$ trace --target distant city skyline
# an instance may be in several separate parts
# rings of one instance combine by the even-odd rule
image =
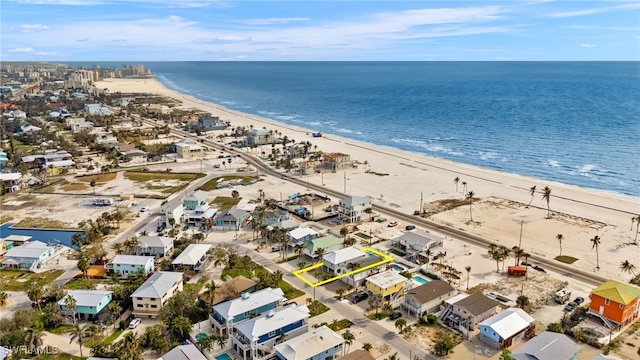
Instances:
[[[1,61],[310,61],[390,61],[395,60],[418,61],[571,61],[640,60],[640,4],[636,1],[559,1],[541,0],[519,1],[264,1],[158,0],[1,0]]]

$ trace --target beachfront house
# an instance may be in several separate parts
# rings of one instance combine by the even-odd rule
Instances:
[[[601,320],[610,329],[617,330],[637,320],[640,314],[640,287],[630,284],[620,282],[613,280],[608,280],[596,288],[591,293],[591,302],[587,313],[591,317],[595,317]]]
[[[319,236],[318,232],[310,228],[306,227],[297,228],[290,231],[286,234],[286,238],[288,239],[290,243],[294,245],[307,242],[313,240]]]
[[[2,268],[23,269],[33,271],[37,270],[45,263],[51,260],[55,252],[55,248],[45,243],[36,240],[27,242],[22,245],[13,247],[6,252],[2,264]],[[14,240],[13,245],[17,244]]]
[[[501,311],[500,303],[481,294],[475,294],[471,295],[465,294],[459,294],[445,301],[446,307],[440,318],[445,324],[464,333],[470,330],[475,330],[479,323],[487,319]]]
[[[210,116],[202,116],[198,118],[198,126],[205,131],[222,130],[226,129],[229,126],[218,117]]]
[[[115,256],[111,263],[105,264],[105,268],[112,271],[120,276],[129,276],[139,274],[146,276],[154,270],[155,262],[153,256],[126,255],[120,254]]]
[[[371,274],[378,271],[377,268],[373,268],[361,271],[360,269],[367,266],[375,263],[381,261],[380,257],[358,250],[354,246],[332,251],[323,256],[323,263],[322,270],[335,276],[339,276],[354,271],[358,271],[342,278],[340,280],[349,285],[354,286],[364,285],[364,279]]]
[[[566,335],[549,331],[545,331],[534,337],[512,351],[511,356],[512,360],[542,360],[546,359],[563,360],[576,360],[579,349],[578,345]]]
[[[161,214],[159,220],[159,222],[164,224],[166,228],[172,228],[173,224],[178,225],[182,223],[184,215],[184,210],[181,198],[174,198],[161,206]]]
[[[193,139],[188,138],[182,140],[179,142],[174,144],[176,153],[179,159],[184,159],[188,160],[194,158],[204,156],[205,152],[205,148]]]
[[[480,326],[479,339],[492,348],[498,350],[511,347],[516,342],[522,339],[526,336],[530,337],[535,334],[535,330],[534,319],[523,310],[519,308],[510,308],[498,313],[483,321],[478,325]]]
[[[234,206],[226,211],[218,213],[215,218],[215,227],[219,230],[232,230],[239,231],[241,228],[244,221],[250,216],[250,212],[246,210],[238,208]]]
[[[156,360],[210,360],[202,354],[196,345],[190,343],[186,345],[179,345],[175,347],[163,355]]]
[[[177,271],[195,272],[201,270],[207,262],[207,255],[213,245],[203,244],[190,244],[187,248],[180,253],[172,263],[172,268]]]
[[[182,273],[176,272],[165,272],[159,271],[151,275],[131,296],[133,304],[133,316],[155,318],[159,313],[161,309],[174,294],[183,290],[183,277]]]
[[[187,210],[194,210],[200,206],[205,205],[209,196],[208,192],[200,190],[196,190],[196,191],[187,196],[183,201],[183,207]]]
[[[427,283],[414,288],[405,295],[402,307],[410,314],[415,314],[416,318],[419,318],[420,316],[432,314],[439,311],[445,301],[458,294],[458,291],[451,286],[448,282],[440,280],[432,280]]]
[[[258,317],[240,323],[235,326],[235,331],[231,333],[229,338],[232,344],[232,348],[239,356],[243,360],[257,360],[270,358],[272,356],[275,344],[278,339],[287,338],[293,338],[308,331],[309,309],[304,305],[291,304],[280,308],[272,310]]]
[[[350,155],[341,153],[329,153],[323,154],[321,166],[322,170],[334,172],[352,167],[352,163],[350,157]]]
[[[150,256],[159,257],[165,257],[173,250],[174,246],[174,241],[172,238],[159,236],[141,236],[137,238],[139,244],[133,251],[134,255]]]
[[[330,234],[324,236],[312,239],[304,244],[305,249],[303,251],[305,255],[311,258],[314,263],[315,263],[318,257],[318,250],[323,249],[325,253],[339,249],[342,245],[343,239]]]
[[[246,142],[248,146],[252,146],[270,144],[275,144],[276,140],[274,136],[274,131],[265,129],[256,129],[254,128],[249,131],[246,137]]]
[[[411,288],[413,284],[411,280],[401,275],[397,271],[391,270],[386,270],[370,276],[366,280],[366,289],[371,293],[380,295],[385,301],[389,301],[393,305],[397,304],[402,298]]]
[[[288,340],[275,346],[277,359],[282,360],[333,360],[339,358],[343,349],[344,338],[324,325],[306,333]]]
[[[414,261],[421,263],[425,263],[442,253],[443,254],[447,254],[443,247],[443,242],[444,238],[426,231],[422,231],[420,232],[406,232],[398,237],[391,239],[391,245],[392,249],[404,255],[407,260]]]
[[[362,221],[364,216],[368,216],[367,211],[372,208],[372,198],[367,196],[352,196],[347,198],[339,200],[338,218],[346,222],[354,223]]]
[[[213,306],[210,318],[211,322],[216,330],[221,334],[228,334],[235,325],[242,322],[283,306],[287,300],[283,292],[280,288],[270,288],[270,287],[251,293],[248,292],[242,293],[240,297]]]
[[[112,300],[112,291],[96,290],[72,290],[67,293],[68,294],[57,302],[62,312],[66,315],[73,316],[71,312],[75,312],[76,316],[81,319],[92,320],[96,319],[100,314]],[[67,303],[67,296],[69,296],[76,301],[76,307],[72,310],[68,309],[66,305]]]

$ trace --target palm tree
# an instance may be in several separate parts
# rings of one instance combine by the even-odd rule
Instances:
[[[214,300],[214,296],[217,289],[218,289],[218,285],[216,284],[214,280],[212,280],[207,283],[206,283],[205,287],[208,301],[209,309],[209,313],[210,311],[211,313]]]
[[[94,195],[95,195],[95,190],[96,182],[97,181],[93,180],[90,182],[90,186],[92,187]]]
[[[342,300],[344,294],[346,290],[343,288],[338,288],[336,291],[337,297],[338,295],[338,300]]]
[[[519,265],[519,261],[522,256],[523,256],[524,252],[524,250],[518,246],[514,246],[512,249],[514,254],[515,262],[514,266],[515,265]]]
[[[640,231],[640,215],[638,215],[635,217],[636,227],[636,231],[634,239],[634,244],[637,244],[638,234]],[[632,224],[633,226],[633,221]]]
[[[31,348],[43,346],[44,326],[41,321],[35,321],[32,327],[27,330],[27,345]],[[39,354],[37,358],[40,358]]]
[[[383,297],[379,294],[373,294],[369,299],[368,303],[371,308],[375,309],[377,315],[379,310],[383,303]]]
[[[528,306],[530,302],[527,296],[521,295],[517,298],[516,302],[519,307],[524,310],[525,307]]]
[[[598,251],[601,241],[600,237],[596,235],[595,237],[589,240],[592,242],[592,249],[595,249],[596,253],[597,260],[597,264],[596,269],[599,270],[599,253]]]
[[[500,271],[499,265],[501,260],[502,260],[502,253],[496,246],[492,244],[489,249],[488,252],[490,258],[496,261],[496,265],[497,269],[496,272]]]
[[[467,273],[467,291],[469,288],[469,284],[470,276],[471,266],[465,266],[465,269]]]
[[[116,328],[116,322],[119,317],[122,310],[122,309],[118,303],[114,301],[111,301],[107,306],[107,310],[109,314],[109,318],[112,322],[114,327],[114,332]]]
[[[8,300],[8,294],[4,291],[0,291],[0,307],[5,306],[7,304]]]
[[[635,276],[635,270],[636,268],[634,264],[631,264],[628,260],[624,260],[626,261],[621,262],[620,266],[620,270],[623,272],[628,272],[632,273],[633,276]]]
[[[347,351],[346,351],[348,354],[348,349],[351,345],[355,339],[355,336],[348,330],[343,333],[343,336],[344,342],[347,346]]]
[[[74,323],[73,327],[69,330],[68,331],[72,336],[70,340],[70,344],[76,339],[78,340],[80,351],[80,355],[81,359],[83,357],[82,348],[82,338],[84,334],[84,332],[82,328],[80,328],[80,324]]]
[[[71,312],[72,316],[73,323],[76,324],[76,311],[77,301],[71,295],[67,295],[65,298],[64,302],[65,306],[66,307],[68,312]]]
[[[42,287],[41,287],[37,285],[32,285],[27,291],[28,298],[33,302],[37,304],[39,310],[41,311],[41,303],[44,296]]]
[[[527,208],[529,207],[533,200],[537,186],[533,185],[529,190],[529,195],[530,193],[531,197],[530,201],[526,207]]]
[[[345,226],[343,226],[340,230],[340,234],[344,239],[349,233],[349,229]]]
[[[363,349],[368,352],[373,348],[373,345],[370,343],[364,343],[362,347],[362,349]]]
[[[560,248],[560,252],[559,256],[562,256],[562,246],[563,236],[562,234],[558,234],[557,236],[556,234],[556,239],[559,243]]]
[[[77,266],[78,268],[82,273],[85,279],[86,278],[88,277],[88,270],[90,266],[89,262],[85,256],[83,255],[82,254],[79,260],[78,259]]]
[[[326,249],[322,247],[318,247],[314,252],[314,257],[317,257],[318,259],[318,261],[322,261],[325,254],[326,253]]]
[[[507,257],[508,259],[509,254],[511,250],[505,246],[503,245],[501,245],[499,249],[500,253],[501,251],[502,263],[502,270],[504,270],[504,262]]]
[[[370,223],[372,221],[372,217],[373,209],[370,207],[367,208],[363,211],[369,215],[369,219]]]
[[[546,185],[544,189],[543,190],[542,200],[546,200],[548,210],[548,214],[547,219],[549,219],[551,218],[550,207],[550,202],[551,194],[552,190],[547,186]]]
[[[395,321],[395,327],[399,329],[399,333],[402,333],[403,329],[407,324],[405,319],[404,318],[400,318]]]
[[[470,191],[466,194],[466,198],[469,200],[470,210],[470,221],[473,221],[472,214],[472,210],[473,196],[476,194],[472,191]]]
[[[455,183],[456,187],[456,192],[458,192],[458,185],[460,181],[460,178],[459,177],[455,177],[453,181]]]

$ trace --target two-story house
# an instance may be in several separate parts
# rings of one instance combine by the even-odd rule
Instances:
[[[306,333],[286,341],[275,346],[277,359],[282,360],[333,360],[339,358],[343,349],[344,338],[324,325]]]
[[[479,339],[488,345],[492,348],[497,350],[510,347],[511,345],[527,336],[533,336],[535,333],[534,319],[523,310],[519,308],[510,308],[498,313],[483,321],[479,324],[480,330],[479,335]]]
[[[197,207],[188,215],[187,220],[188,225],[199,225],[203,227],[208,230],[212,228],[214,223],[216,214],[218,210],[214,208],[210,208],[209,204],[204,204]]]
[[[213,245],[203,244],[190,244],[176,257],[172,263],[172,268],[177,271],[185,271],[192,272],[199,271],[207,262],[207,255]]]
[[[273,130],[261,129],[256,129],[254,128],[249,131],[246,137],[246,142],[248,146],[261,145],[270,144],[274,144],[276,141]]]
[[[352,165],[350,158],[350,155],[341,153],[328,153],[323,155],[322,168],[325,170],[335,172],[338,170],[350,168]]]
[[[246,292],[241,294],[241,296],[235,299],[220,303],[214,306],[210,315],[211,321],[217,331],[222,334],[228,334],[235,325],[274,309],[281,307],[287,300],[283,292],[280,288],[270,288],[270,287],[252,293]]]
[[[208,192],[200,190],[196,190],[196,191],[187,196],[183,201],[183,207],[187,210],[194,210],[200,206],[205,205],[209,196]]]
[[[219,117],[207,116],[203,116],[198,118],[198,126],[205,130],[206,131],[218,130],[222,130],[226,129],[228,125],[222,121]]]
[[[593,290],[590,295],[591,301],[588,312],[589,315],[597,317],[603,320],[606,326],[614,330],[617,330],[637,320],[639,316],[640,308],[640,287],[630,284],[623,283],[613,280],[608,280]]]
[[[410,314],[415,314],[417,318],[424,315],[428,315],[437,312],[444,303],[447,300],[458,294],[457,290],[451,286],[448,282],[440,280],[432,280],[427,283],[414,288],[408,293],[405,295],[402,307]]]
[[[319,233],[311,228],[305,227],[300,227],[302,228],[297,228],[290,231],[286,234],[286,236],[290,243],[294,245],[307,242],[318,237]]]
[[[66,297],[69,296],[76,301],[75,307],[73,310],[78,317],[82,319],[92,320],[98,317],[98,316],[112,300],[112,291],[94,290],[72,290],[67,293],[68,294],[57,302],[61,310],[67,315],[70,311],[66,305],[68,301]]]
[[[55,251],[54,247],[37,240],[27,242],[20,246],[14,246],[5,253],[5,258],[2,264],[2,268],[8,268],[25,269],[33,271],[41,267],[45,263],[51,259]]]
[[[481,294],[474,294],[470,295],[464,294],[460,294],[450,299],[445,301],[446,307],[441,318],[445,324],[455,329],[465,333],[470,330],[475,330],[479,323],[498,313],[501,309],[500,304],[496,301]]]
[[[154,270],[155,262],[153,256],[124,255],[120,254],[115,256],[111,263],[105,264],[105,268],[114,272],[120,276],[130,276],[139,273],[146,276]]]
[[[181,159],[190,159],[202,156],[205,154],[205,148],[200,144],[192,139],[188,138],[174,144],[173,146],[175,149],[177,157]]]
[[[378,271],[377,268],[373,268],[365,270],[360,270],[364,267],[381,261],[380,257],[359,250],[354,247],[348,247],[341,249],[332,251],[324,255],[322,270],[337,276],[352,272],[351,274],[340,279],[347,284],[354,286],[364,285],[364,279],[373,273]]]
[[[223,212],[218,212],[215,218],[215,225],[217,229],[222,230],[232,230],[239,231],[246,219],[250,216],[250,212],[236,207],[233,207]]]
[[[404,255],[408,259],[412,261],[418,260],[423,263],[428,262],[430,258],[437,256],[441,253],[446,253],[443,247],[443,237],[426,231],[422,232],[406,232],[398,237],[391,239],[391,248]]]
[[[182,291],[183,287],[183,277],[182,273],[172,272],[165,272],[159,271],[150,276],[131,296],[133,304],[133,316],[155,318],[159,313],[161,309],[172,296],[176,293]]]
[[[304,243],[304,254],[312,259],[314,263],[316,262],[318,257],[317,252],[318,249],[324,249],[325,253],[341,248],[343,243],[343,239],[335,236],[331,234],[327,234],[327,235],[315,238],[308,241]]]
[[[244,360],[259,360],[269,358],[273,356],[274,346],[278,338],[282,341],[287,338],[292,338],[305,333],[308,331],[309,309],[304,305],[291,304],[280,308],[272,310],[260,316],[240,323],[235,326],[235,331],[231,333],[229,338],[231,342],[233,350]]]
[[[195,344],[188,344],[186,345],[179,345],[175,347],[163,355],[156,360],[209,360],[205,355],[203,355]],[[93,359],[98,359],[96,358],[90,358]]]
[[[160,257],[164,257],[172,251],[174,247],[174,241],[172,238],[159,236],[139,236],[138,241],[139,245],[134,249],[133,253],[136,255],[151,256]]]
[[[397,271],[391,270],[386,270],[370,276],[366,278],[366,288],[370,293],[380,295],[384,300],[389,302],[394,305],[413,287],[411,280],[401,275]]]
[[[367,196],[351,196],[339,201],[338,217],[343,221],[353,223],[362,221],[364,216],[368,216],[366,212],[367,210],[372,208],[372,198]]]
[[[178,225],[182,223],[184,215],[184,210],[181,198],[175,198],[162,205],[160,211],[161,211],[161,215],[159,219],[159,223],[164,223],[167,228],[171,228],[172,222]]]

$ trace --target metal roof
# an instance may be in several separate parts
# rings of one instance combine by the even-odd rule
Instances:
[[[261,307],[268,304],[276,302],[280,302],[287,299],[286,298],[281,288],[270,288],[270,287],[251,293],[244,293],[238,298],[221,303],[214,306],[213,309],[222,316],[226,321],[238,315]]]
[[[111,264],[137,265],[146,265],[150,260],[153,261],[155,257],[149,256],[127,255],[116,255]]]
[[[499,335],[503,339],[507,339],[527,328],[534,320],[534,319],[523,310],[519,308],[509,308],[481,322],[480,327],[485,326],[489,327]]]
[[[383,289],[385,289],[397,285],[398,283],[402,283],[410,281],[409,279],[401,275],[397,271],[391,270],[387,270],[368,277],[366,280],[371,283]]]
[[[353,247],[348,247],[342,249],[336,250],[328,253],[324,255],[323,260],[329,263],[334,264],[338,264],[346,262],[351,261],[367,256],[367,254]]]
[[[184,345],[177,346],[162,356],[157,360],[208,360],[197,348],[194,344],[190,344]]]
[[[211,249],[212,245],[202,244],[190,244],[185,250],[180,253],[172,263],[174,265],[196,265],[202,258]]]
[[[237,331],[241,333],[251,341],[257,340],[261,336],[270,332],[276,331],[296,322],[309,318],[309,310],[306,305],[299,305],[291,304],[291,305],[270,311],[270,312],[261,316],[241,323],[236,326]]]
[[[97,307],[105,296],[112,293],[111,291],[95,290],[72,290],[67,293],[67,296],[71,296],[76,302],[76,306]],[[66,296],[57,302],[60,305],[66,305]]]
[[[529,340],[524,344],[514,350],[510,356],[515,360],[529,360],[533,359],[542,360],[567,360],[574,359],[579,349],[578,345],[564,334],[546,331]]]
[[[640,298],[640,287],[629,284],[622,283],[614,280],[609,280],[604,283],[592,291],[592,293],[601,297],[615,302],[619,304],[629,305],[636,299]]]
[[[138,236],[139,247],[165,247],[169,245],[173,246],[174,239],[168,237],[154,236]]]
[[[36,240],[27,242],[23,245],[14,247],[8,251],[5,255],[6,258],[38,258],[47,251],[52,251],[53,247],[40,241]]]
[[[275,346],[276,351],[287,360],[306,360],[335,347],[343,343],[345,339],[324,325],[311,331],[293,338]]]
[[[156,272],[147,279],[130,297],[155,298],[161,298],[166,295],[171,288],[178,282],[182,282],[183,274],[176,272],[161,272]]]

